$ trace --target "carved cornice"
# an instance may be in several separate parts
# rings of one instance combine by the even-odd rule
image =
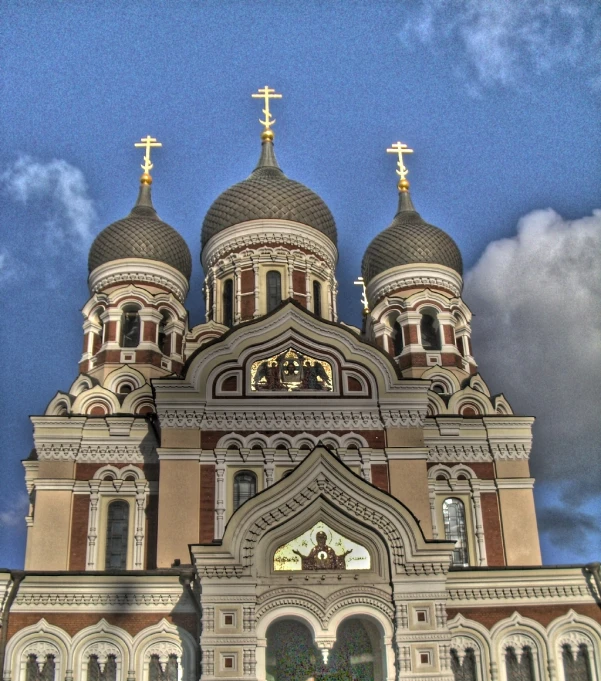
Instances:
[[[386,270],[372,279],[367,287],[367,297],[373,307],[382,297],[401,289],[438,287],[447,290],[455,297],[460,297],[462,286],[462,278],[457,272],[445,266],[433,264],[415,264],[411,263]]]
[[[491,443],[490,447],[491,447],[492,454],[495,460],[508,460],[529,459],[530,451],[530,446],[522,443]]]
[[[300,431],[305,430],[380,430],[384,427],[397,426],[419,426],[424,424],[425,412],[413,410],[382,410],[382,419],[377,411],[338,411],[312,410],[302,411],[298,409],[287,411],[233,411],[210,412],[182,409],[159,409],[158,416],[162,427],[198,428],[212,430]]]
[[[203,269],[206,273],[210,268],[232,253],[246,248],[257,249],[266,245],[279,244],[304,249],[313,253],[324,260],[334,271],[338,257],[336,246],[324,235],[320,232],[310,227],[294,222],[282,220],[256,220],[232,226],[213,236],[203,250],[201,256]]]
[[[455,462],[459,461],[466,462],[492,462],[492,457],[486,445],[474,445],[460,444],[458,445],[438,445],[429,448],[428,462]]]
[[[92,610],[96,609],[117,611],[130,609],[141,610],[165,609],[170,611],[181,601],[181,589],[177,592],[165,593],[161,592],[127,593],[111,593],[94,591],[62,592],[51,591],[19,592],[14,604],[15,611],[36,610],[42,610],[48,608],[66,610]]]
[[[114,444],[108,441],[106,443],[90,445],[83,445],[75,443],[40,443],[36,448],[39,460],[90,462],[150,463],[158,463],[158,458],[155,445],[125,444]]]
[[[128,282],[143,282],[156,285],[171,291],[179,301],[183,303],[187,294],[189,286],[186,277],[179,271],[167,264],[139,258],[127,258],[106,263],[94,269],[89,276],[88,282],[91,293],[98,293],[108,286]]]
[[[471,606],[479,605],[478,601],[496,601],[523,600],[544,602],[553,599],[573,600],[575,598],[585,598],[590,601],[590,592],[587,585],[583,584],[527,586],[507,586],[472,588],[460,589],[450,588],[448,592],[449,602],[460,601]]]

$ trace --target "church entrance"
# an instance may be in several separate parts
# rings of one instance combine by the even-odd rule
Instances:
[[[308,627],[299,621],[291,619],[280,619],[271,624],[267,630],[266,667],[266,681],[305,681],[319,677],[322,671],[322,656],[320,650],[315,646],[312,633]]]
[[[316,646],[311,629],[296,619],[280,619],[272,623],[267,630],[266,667],[266,681],[382,681],[384,677],[383,672],[383,649],[381,635],[376,626],[366,618],[358,617],[349,617],[341,622],[336,633],[336,640],[325,662],[321,650]]]

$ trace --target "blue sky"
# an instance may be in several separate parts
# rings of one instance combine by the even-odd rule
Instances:
[[[220,192],[249,174],[259,155],[259,105],[249,95],[267,83],[285,95],[276,105],[276,151],[283,171],[317,191],[331,207],[339,229],[339,310],[344,321],[360,323],[359,291],[353,285],[366,245],[392,221],[396,204],[394,161],[384,150],[398,138],[416,150],[408,161],[414,203],[426,220],[446,230],[459,244],[467,270],[465,298],[474,311],[474,347],[482,374],[495,392],[503,391],[518,412],[537,415],[532,462],[545,563],[583,562],[600,558],[601,427],[598,418],[601,371],[601,328],[598,315],[601,285],[601,199],[601,8],[598,3],[550,0],[391,2],[225,2],[25,3],[8,0],[0,5],[0,216],[2,227],[0,258],[2,416],[0,503],[0,565],[21,567],[24,548],[24,487],[21,463],[33,446],[28,415],[42,413],[57,389],[66,390],[76,376],[82,338],[80,310],[87,299],[87,249],[100,229],[128,213],[136,198],[141,156],[132,144],[149,133],[165,145],[155,155],[153,198],[160,216],[181,232],[193,252],[194,270],[187,304],[193,325],[203,320],[198,236],[205,212]]]

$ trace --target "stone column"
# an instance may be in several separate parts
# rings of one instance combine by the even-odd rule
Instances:
[[[134,526],[135,530],[134,535],[134,560],[133,569],[144,570],[143,559],[144,561],[144,545],[146,518],[145,514],[146,496],[148,486],[147,482],[140,481],[136,483],[136,493]]]
[[[86,570],[96,570],[98,548],[97,539],[98,508],[99,500],[99,492],[100,480],[89,480],[90,494],[90,503],[88,533],[88,541],[86,563]]]
[[[216,476],[215,515],[215,538],[222,539],[224,529],[226,504],[225,499],[225,477],[226,467],[225,462],[226,454],[226,450],[215,450],[216,464]]]
[[[471,495],[474,512],[474,523],[478,556],[478,566],[487,566],[487,561],[485,541],[481,503],[481,498],[479,481],[475,480],[471,480]]]

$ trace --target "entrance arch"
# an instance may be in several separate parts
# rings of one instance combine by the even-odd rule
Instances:
[[[318,678],[322,671],[322,654],[315,644],[313,634],[310,628],[303,620],[289,617],[282,617],[272,622],[267,629],[266,634],[265,665],[265,675],[266,681],[305,681]]]
[[[385,649],[382,632],[371,619],[360,615],[351,615],[340,622],[336,631],[336,640],[328,657],[328,672],[338,679],[346,678],[350,681],[385,681]]]

